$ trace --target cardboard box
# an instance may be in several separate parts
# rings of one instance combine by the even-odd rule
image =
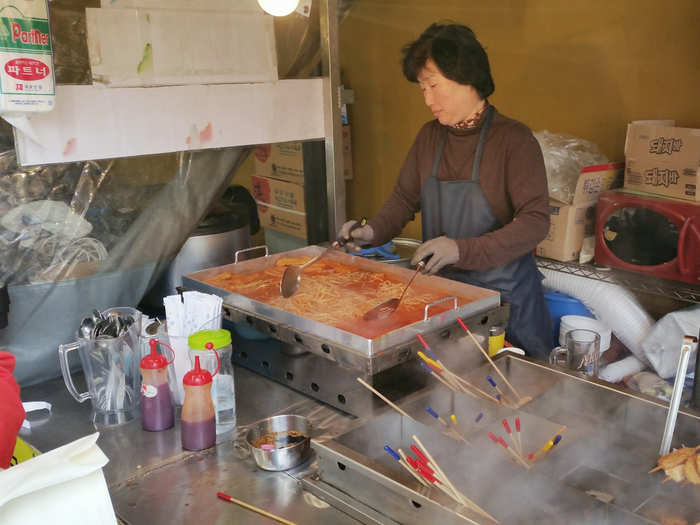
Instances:
[[[257,204],[258,213],[261,225],[265,228],[274,230],[303,239],[307,239],[307,217],[305,213],[281,208],[263,203],[259,202]]]
[[[297,184],[281,181],[267,177],[253,176],[251,180],[252,182],[252,194],[254,199],[259,202],[272,205],[281,208],[303,212],[305,212],[305,203],[304,186]]]
[[[570,204],[550,199],[550,229],[547,237],[536,248],[536,255],[566,262],[578,259],[585,238],[595,236],[595,207],[600,193],[619,185],[623,170],[623,163],[611,163],[602,165],[589,166],[581,170],[574,194],[573,202]]]
[[[624,182],[624,188],[658,195],[700,202],[700,129],[682,128],[651,122],[645,123],[632,123],[628,125],[625,147],[626,164]]]
[[[283,143],[270,144],[258,146],[255,151],[255,171],[256,175],[263,177],[271,178],[303,185],[305,181],[304,170],[303,142],[287,142]]]

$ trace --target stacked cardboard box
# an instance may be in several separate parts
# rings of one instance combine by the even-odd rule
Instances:
[[[258,212],[262,227],[303,239],[310,243],[318,243],[328,239],[328,225],[325,171],[325,151],[323,141],[307,141],[262,145],[255,149],[255,175],[252,180],[252,194],[258,205]]]
[[[624,182],[624,188],[667,197],[696,201],[700,201],[700,129],[673,127],[668,121],[634,122],[628,125],[625,149],[626,162]]]
[[[561,202],[550,198],[550,228],[547,238],[540,243],[536,249],[536,255],[562,261],[578,260],[584,241],[591,245],[591,257],[595,231],[595,207],[600,193],[619,185],[623,169],[623,163],[612,163],[602,165],[590,166],[583,168],[577,182],[572,203]]]

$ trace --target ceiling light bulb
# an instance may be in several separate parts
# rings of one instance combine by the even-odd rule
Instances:
[[[257,0],[261,8],[268,13],[274,16],[285,16],[293,12],[297,7],[299,3],[299,0]]]

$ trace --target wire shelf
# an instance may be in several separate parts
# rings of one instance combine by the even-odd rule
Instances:
[[[569,274],[619,285],[631,290],[692,303],[700,303],[700,286],[681,282],[662,279],[594,264],[581,264],[573,262],[562,262],[544,258],[536,257],[538,267]]]

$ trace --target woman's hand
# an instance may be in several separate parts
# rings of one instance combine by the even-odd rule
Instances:
[[[337,241],[339,245],[344,246],[347,251],[362,251],[361,245],[370,243],[374,237],[374,231],[364,218],[360,221],[352,220],[343,224],[337,235]]]
[[[459,248],[456,241],[445,236],[441,236],[425,242],[419,246],[412,259],[411,264],[415,266],[420,261],[427,257],[429,257],[425,267],[424,273],[433,275],[447,265],[454,264],[459,261]]]

